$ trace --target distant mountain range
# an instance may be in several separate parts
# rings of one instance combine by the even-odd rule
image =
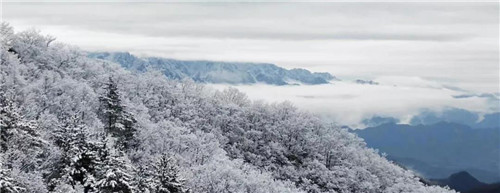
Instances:
[[[441,122],[445,122],[456,123],[466,125],[473,128],[487,128],[500,127],[500,112],[497,112],[483,115],[482,118],[479,113],[469,111],[464,109],[452,108],[448,108],[441,112],[439,112],[428,110],[423,110],[418,114],[412,117],[413,118],[409,121],[409,125],[432,125]],[[397,124],[401,121],[393,117],[373,116],[373,117],[362,120],[363,124],[368,127],[373,127],[384,124],[391,123]],[[497,100],[496,103],[500,102],[500,100]]]
[[[460,171],[462,172],[455,173],[449,176],[448,178],[444,179],[431,179],[430,182],[431,184],[443,186],[447,186],[451,188],[460,192],[466,192],[476,188],[483,186],[487,185],[486,184],[481,182],[465,171]]]
[[[465,193],[500,193],[500,183],[488,184],[481,182],[472,176],[472,175],[465,171],[460,171],[462,172],[455,173],[444,179],[432,179],[425,182],[432,185],[447,186],[457,191]]]
[[[150,69],[159,70],[166,76],[172,79],[180,79],[189,78],[197,82],[206,83],[244,84],[250,84],[261,83],[275,85],[283,85],[306,84],[311,85],[322,84],[326,84],[337,78],[326,72],[311,72],[307,70],[298,68],[289,70],[279,67],[273,64],[265,63],[250,63],[228,62],[202,61],[186,61],[171,59],[154,57],[140,58],[133,55],[127,52],[94,52],[87,55],[90,57],[105,60],[117,63],[126,69],[140,72],[144,72]]]
[[[454,173],[465,170],[475,176],[481,181],[491,183],[500,181],[500,164],[498,160],[500,157],[500,126],[487,128],[475,129],[465,125],[454,123],[444,122],[428,125],[410,125],[396,124],[387,119],[388,123],[360,130],[351,130],[360,137],[363,138],[369,147],[377,149],[388,154],[388,158],[402,165],[419,173],[426,178],[431,178],[435,179],[444,178]],[[383,121],[383,119],[377,121]]]
[[[464,109],[451,108],[439,113],[432,111],[423,111],[418,115],[413,117],[410,122],[411,125],[428,125],[435,124],[439,122],[452,122],[467,125],[473,128],[483,128],[500,127],[500,112],[495,113],[487,114],[480,120],[479,117],[480,117],[478,113],[471,112]],[[497,105],[500,101],[500,100],[496,100]]]
[[[366,80],[358,79],[354,81],[355,83],[360,84],[376,85],[379,85],[379,83],[371,80]]]

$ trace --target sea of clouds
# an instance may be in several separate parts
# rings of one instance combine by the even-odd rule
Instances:
[[[373,79],[380,85],[358,84],[351,81],[334,81],[330,84],[316,85],[299,85],[277,86],[261,84],[253,85],[233,85],[213,84],[209,86],[219,89],[234,87],[247,94],[250,99],[274,102],[290,101],[299,108],[318,115],[327,121],[356,128],[365,127],[361,122],[374,116],[387,117],[392,117],[399,119],[400,123],[409,123],[410,119],[424,111],[440,112],[451,108],[462,109],[482,115],[498,111],[498,93],[491,94],[487,97],[479,94],[473,94],[467,91],[452,86],[439,84],[438,82],[427,80],[417,77],[406,77],[389,76]]]

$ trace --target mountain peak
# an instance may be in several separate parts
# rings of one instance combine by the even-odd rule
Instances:
[[[448,179],[451,181],[465,181],[473,183],[482,183],[480,182],[470,174],[466,171],[460,171],[460,172],[452,174]]]
[[[472,175],[465,171],[460,171],[460,172],[450,175],[447,179],[433,180],[436,184],[443,186],[448,186],[451,188],[461,192],[465,192],[485,185],[487,184],[481,182],[474,177]]]

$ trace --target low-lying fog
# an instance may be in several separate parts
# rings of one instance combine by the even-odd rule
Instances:
[[[213,84],[209,86],[219,89],[223,89],[229,87],[234,87],[247,94],[250,99],[274,102],[289,101],[293,103],[298,107],[305,110],[319,115],[328,121],[332,121],[342,125],[347,125],[353,127],[362,127],[361,121],[373,116],[392,117],[399,119],[403,123],[408,123],[412,117],[423,111],[434,111],[439,112],[445,109],[454,108],[463,109],[481,114],[484,114],[498,111],[498,93],[490,95],[483,95],[476,93],[471,93],[451,86],[443,85],[417,77],[383,77],[374,80],[380,85],[362,84],[358,84],[351,81],[334,81],[330,84],[318,85],[300,85],[276,86],[260,84],[256,85],[229,85]]]

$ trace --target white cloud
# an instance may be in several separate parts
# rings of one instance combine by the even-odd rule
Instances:
[[[477,97],[463,98],[457,99],[452,96],[463,94],[464,92],[447,89],[434,82],[415,77],[405,79],[401,77],[381,77],[381,85],[362,85],[343,81],[325,85],[278,86],[262,85],[245,85],[233,86],[248,94],[251,99],[279,102],[287,100],[292,102],[300,108],[324,117],[325,119],[334,121],[338,123],[356,127],[364,119],[369,118],[375,115],[394,117],[406,122],[413,116],[418,114],[424,109],[436,111],[440,111],[446,108],[454,107],[480,113],[490,113],[492,109],[488,99]],[[210,85],[217,89],[222,89],[230,85]],[[384,84],[392,82],[389,80],[397,80],[401,85]]]

